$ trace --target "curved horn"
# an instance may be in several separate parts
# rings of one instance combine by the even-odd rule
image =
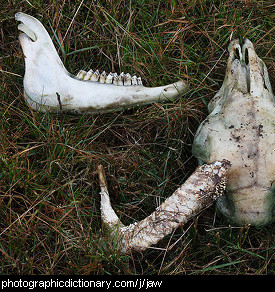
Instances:
[[[226,177],[228,168],[232,165],[229,161],[223,160],[199,166],[191,176],[173,193],[171,197],[167,198],[151,215],[139,222],[136,222],[128,226],[124,226],[116,214],[111,206],[110,200],[103,168],[100,164],[98,168],[99,178],[101,190],[101,213],[102,221],[107,229],[109,238],[116,244],[116,248],[123,253],[129,253],[131,250],[136,251],[142,251],[155,244],[165,236],[172,232],[172,230],[185,223],[205,208],[209,206],[218,198],[222,195],[225,189],[227,180]]]
[[[137,105],[146,104],[158,101],[167,100],[177,98],[188,89],[185,82],[181,80],[175,83],[165,86],[149,88],[142,85],[141,79],[131,75],[122,73],[119,76],[115,73],[106,74],[104,70],[100,75],[98,71],[91,71],[87,72],[81,71],[76,77],[71,75],[66,69],[57,53],[52,41],[44,26],[36,18],[18,11],[15,16],[15,19],[21,22],[18,27],[21,32],[19,38],[25,57],[24,95],[28,103],[33,109],[41,111],[55,111],[59,109],[72,112],[101,113],[122,109]]]

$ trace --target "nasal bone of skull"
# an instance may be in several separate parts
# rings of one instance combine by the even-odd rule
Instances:
[[[237,58],[239,60],[243,70],[246,76],[247,89],[249,93],[255,96],[260,96],[266,86],[265,85],[264,74],[263,69],[261,65],[261,61],[258,57],[256,53],[253,45],[247,38],[242,46],[237,42],[233,43],[232,45],[234,49],[233,54],[233,59]]]

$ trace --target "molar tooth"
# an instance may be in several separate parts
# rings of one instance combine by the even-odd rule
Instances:
[[[138,77],[137,80],[137,85],[143,85],[142,82],[141,77]]]
[[[109,84],[113,83],[113,73],[109,73],[109,74],[106,79],[106,83]]]
[[[113,84],[115,85],[119,85],[118,82],[119,77],[118,77],[117,73],[113,73]]]
[[[132,85],[137,85],[138,84],[137,81],[137,76],[135,75],[133,75],[131,79],[132,83]]]
[[[105,71],[104,70],[101,74],[99,79],[100,83],[106,83],[106,78],[107,76]]]
[[[130,86],[132,84],[131,80],[131,76],[128,72],[125,76],[124,81],[124,85],[126,86]]]
[[[87,72],[83,70],[80,70],[76,76],[76,77],[80,79],[84,79],[85,76]]]
[[[125,75],[123,71],[119,76],[118,79],[118,84],[119,86],[124,85],[124,83]]]
[[[84,77],[84,80],[90,80],[90,79],[94,72],[91,68]]]
[[[97,69],[92,75],[90,79],[92,81],[98,81],[100,77],[99,71]]]

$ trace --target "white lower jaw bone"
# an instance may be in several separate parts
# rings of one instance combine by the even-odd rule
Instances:
[[[35,110],[44,112],[47,111],[56,111],[61,109],[64,111],[82,113],[101,113],[123,109],[128,107],[177,98],[188,89],[185,82],[181,80],[175,83],[165,86],[149,88],[143,86],[141,80],[135,76],[131,77],[128,73],[124,75],[123,73],[118,76],[114,73],[106,74],[105,72],[100,75],[99,72],[82,72],[78,74],[78,78],[73,76],[67,71],[58,55],[50,37],[43,25],[36,18],[18,11],[14,18],[22,23],[17,27],[21,32],[19,38],[25,57],[24,95],[30,106]]]
[[[128,226],[124,226],[116,214],[111,206],[110,200],[103,168],[100,164],[98,168],[99,178],[101,190],[101,214],[102,222],[106,230],[116,249],[125,254],[135,251],[143,251],[163,238],[179,226],[185,223],[204,209],[212,204],[217,198],[221,197],[226,186],[227,178],[227,172],[231,165],[230,161],[223,160],[200,166],[196,170],[172,195],[149,216],[142,221],[131,224]]]

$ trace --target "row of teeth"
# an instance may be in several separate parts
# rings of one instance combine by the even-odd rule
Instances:
[[[138,85],[142,85],[142,82],[141,77],[137,77],[136,75],[131,76],[129,73],[124,74],[123,72],[119,75],[116,73],[109,73],[108,76],[104,70],[101,74],[100,74],[98,70],[94,71],[90,70],[87,72],[83,70],[80,70],[76,77],[83,80],[95,81],[99,81],[100,83],[104,83],[117,85],[119,86],[123,85],[125,86]]]

